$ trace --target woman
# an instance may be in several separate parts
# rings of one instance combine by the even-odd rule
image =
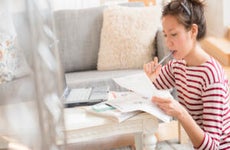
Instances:
[[[174,59],[170,61],[164,66],[158,65],[157,57],[151,62],[144,65],[144,71],[153,82],[154,85],[159,89],[168,89],[173,87],[177,89],[178,101],[170,99],[165,99],[158,97],[153,97],[151,102],[155,103],[167,114],[177,118],[187,133],[195,149],[205,149],[209,150],[230,149],[230,109],[229,94],[228,81],[221,66],[214,58],[210,56],[199,46],[198,41],[205,36],[206,30],[206,23],[204,15],[204,3],[197,0],[173,0],[164,7],[162,15],[162,24],[167,46],[173,54]]]

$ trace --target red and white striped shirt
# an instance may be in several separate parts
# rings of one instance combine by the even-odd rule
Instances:
[[[154,83],[158,89],[168,89],[174,87],[176,88],[179,101],[180,104],[184,106],[195,121],[201,128],[204,132],[205,136],[201,145],[196,149],[215,150],[223,150],[230,149],[230,111],[229,92],[228,81],[226,77],[223,69],[219,63],[215,59],[211,57],[210,60],[199,66],[191,67],[186,66],[186,62],[183,60],[173,60],[164,66],[163,66],[161,71],[159,75]]]

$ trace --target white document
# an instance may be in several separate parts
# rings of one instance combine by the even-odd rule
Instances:
[[[160,90],[156,89],[156,88],[151,81],[144,72],[142,73],[136,74],[113,79],[116,83],[123,87],[128,89],[134,92],[143,96],[143,97],[152,98],[152,96],[158,96],[164,98],[172,98],[172,96],[168,90]]]
[[[109,104],[115,107],[121,111],[128,112],[128,111],[141,110],[151,114],[155,116],[161,120],[165,122],[168,122],[173,118],[167,115],[153,103],[151,101],[152,96],[158,96],[164,98],[173,98],[169,91],[167,90],[160,90],[156,89],[150,80],[144,72],[143,73],[127,76],[118,78],[114,78],[114,81],[119,84],[119,85],[132,91],[136,93],[137,94],[129,94],[120,99],[120,100],[106,102]]]
[[[136,111],[143,111],[148,113],[156,117],[165,122],[168,122],[173,118],[167,115],[153,103],[152,104],[151,99],[145,98],[133,92],[111,92],[111,93],[116,96],[112,99],[110,99],[107,101],[105,103],[115,108],[124,113]]]

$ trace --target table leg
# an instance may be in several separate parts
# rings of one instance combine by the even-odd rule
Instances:
[[[142,133],[136,133],[135,136],[135,146],[136,150],[143,150],[143,145],[142,142],[143,144],[142,139]]]
[[[136,150],[155,150],[156,148],[157,143],[157,139],[153,133],[152,134],[148,134],[136,133],[135,136],[135,144]]]
[[[144,134],[143,137],[143,150],[155,150],[156,148],[157,143],[157,139],[153,133],[151,134]]]
[[[144,120],[143,121],[143,133],[142,137],[143,145],[143,150],[155,150],[156,148],[157,143],[157,139],[154,133],[157,131],[158,127],[158,120],[156,119],[146,119]]]

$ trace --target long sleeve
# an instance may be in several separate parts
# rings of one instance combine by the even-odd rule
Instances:
[[[222,148],[225,149],[230,148],[230,143],[229,139],[224,139],[224,135],[225,137],[229,136],[230,124],[229,125],[230,119],[229,103],[228,98],[229,94],[227,86],[229,85],[222,83],[216,83],[211,85],[210,85],[205,89],[204,89],[202,97],[203,103],[203,120],[201,125],[200,125],[203,130],[205,134],[205,135],[204,139],[202,143],[197,149],[200,150],[215,150],[220,149],[219,145],[222,145],[223,142],[227,142],[224,140],[228,140],[229,144],[225,144],[225,147]]]
[[[153,84],[159,89],[169,89],[175,86],[175,82],[174,77],[172,70],[172,68],[171,68],[173,63],[172,62],[171,60],[169,63],[162,67],[162,68],[159,75],[156,79],[154,83]]]
[[[157,88],[161,89],[165,89],[175,87],[177,92],[178,102],[187,110],[199,127],[203,130],[205,135],[201,145],[196,149],[201,150],[223,150],[230,149],[230,111],[229,88],[228,81],[226,77],[223,69],[221,65],[211,57],[210,60],[201,65],[197,66],[187,66],[185,61],[181,60],[173,60],[163,67],[161,71],[159,76],[154,83]]]

